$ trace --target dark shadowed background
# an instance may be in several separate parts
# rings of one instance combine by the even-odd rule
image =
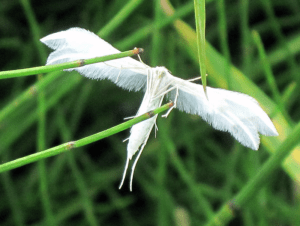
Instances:
[[[212,0],[206,2],[206,39],[228,63],[228,68],[234,65],[264,93],[278,108],[271,110],[266,101],[261,103],[271,118],[282,113],[283,121],[277,120],[275,124],[280,136],[271,140],[265,140],[257,153],[242,146],[227,133],[215,130],[199,117],[174,110],[167,119],[157,117],[158,130],[156,139],[153,131],[137,165],[133,182],[133,192],[129,191],[129,181],[127,177],[122,190],[118,189],[126,158],[126,143],[121,142],[129,136],[128,130],[89,145],[46,159],[43,164],[34,163],[0,174],[0,225],[203,225],[213,218],[216,211],[242,189],[259,170],[285,136],[300,118],[299,97],[300,1],[296,0]],[[182,26],[183,32],[170,21],[166,26],[160,27],[167,19],[168,9],[165,1],[80,0],[19,0],[0,0],[0,71],[10,70],[44,65],[51,50],[37,40],[51,33],[74,27],[81,27],[99,34],[107,41],[122,51],[129,50],[135,47],[142,47],[145,51],[141,56],[143,61],[150,66],[165,66],[176,76],[185,79],[197,77],[200,73],[196,55],[191,52],[185,41],[191,36]],[[74,72],[55,72],[44,75],[42,80],[50,76],[57,76],[40,90],[45,96],[46,115],[45,124],[46,149],[68,141],[75,140],[94,134],[123,122],[123,118],[135,115],[143,97],[143,92],[130,92],[121,89],[109,81],[90,80]],[[37,152],[39,140],[37,131],[38,91],[34,88],[40,80],[35,76],[0,80],[0,164]],[[300,225],[299,208],[300,155],[295,152],[292,158],[294,168],[282,168],[275,171],[247,204],[239,208],[228,225]],[[219,72],[229,76],[223,81],[214,70],[218,70],[219,58],[215,58],[208,70],[208,85],[239,91],[249,88],[246,93],[260,100],[257,90],[238,84],[228,71]],[[195,17],[192,0],[173,0],[172,4],[176,11],[186,9],[180,19],[195,30]],[[275,83],[268,81],[266,74],[268,66],[262,62],[252,35],[254,29],[260,34]],[[121,11],[120,18],[116,19],[118,26],[108,23]],[[28,89],[32,91],[24,94],[24,100],[17,99]],[[8,115],[2,112],[8,108],[12,109]],[[275,88],[279,91],[276,100]]]

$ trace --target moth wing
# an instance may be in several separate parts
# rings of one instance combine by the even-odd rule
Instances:
[[[202,85],[189,82],[175,77],[174,81],[172,85],[178,87],[179,91],[176,106],[180,110],[189,113],[199,115],[215,129],[228,132],[243,145],[257,151],[260,142],[258,132],[267,136],[277,136],[278,134],[272,122],[266,113],[262,109],[254,98],[242,93],[230,91],[222,89],[207,87],[207,91],[208,101],[204,93]],[[174,89],[171,93],[171,99],[174,100],[176,91]]]
[[[67,30],[51,34],[39,40],[49,47],[54,50],[48,57],[46,65],[52,65],[82,59],[88,59],[113,54],[120,53],[120,51],[90,31],[80,28],[71,28]],[[93,79],[108,79],[125,89],[137,91],[146,85],[147,77],[147,72],[148,66],[130,57],[122,58],[76,68],[68,69],[66,71],[77,71],[86,77]]]
[[[132,184],[135,167],[144,148],[147,142],[151,132],[153,128],[156,123],[157,115],[156,115],[146,120],[132,126],[128,140],[127,151],[127,158],[122,178],[119,188],[121,188],[124,182],[124,181],[129,163],[135,153],[138,152],[137,156],[133,163],[130,178],[130,190],[132,190]],[[153,100],[152,93],[146,90],[142,103],[137,113],[136,117],[155,109],[160,106],[163,98],[162,96],[160,99]]]

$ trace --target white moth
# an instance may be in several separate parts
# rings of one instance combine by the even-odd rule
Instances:
[[[166,94],[174,103],[173,107],[191,114],[196,114],[200,116],[216,129],[223,131],[227,131],[243,145],[254,150],[258,149],[260,141],[258,132],[267,136],[277,136],[278,134],[273,124],[268,116],[260,107],[257,101],[253,98],[244,94],[227,90],[207,87],[207,99],[205,96],[202,85],[197,84],[190,82],[197,79],[189,80],[183,80],[174,76],[164,67],[158,67],[152,68],[140,62],[129,57],[93,64],[77,68],[67,69],[68,72],[74,70],[89,78],[96,79],[108,79],[125,89],[137,91],[142,89],[145,90],[145,95],[136,116],[140,115],[161,106],[163,99]],[[108,55],[121,52],[93,33],[84,29],[78,28],[69,28],[71,29],[48,35],[40,40],[55,51],[50,54],[47,60],[47,65],[62,63],[80,59],[85,59]],[[130,190],[132,190],[132,182],[134,170],[137,162],[149,137],[151,131],[156,122],[157,115],[149,119],[135,125],[131,128],[127,150],[127,159],[120,187],[122,187],[126,174],[129,162],[137,151],[139,151],[138,155],[133,163],[130,180]],[[165,117],[169,114],[171,109],[169,109]]]

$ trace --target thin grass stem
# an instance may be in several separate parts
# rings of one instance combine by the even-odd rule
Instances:
[[[157,114],[167,110],[173,106],[172,102],[164,105],[156,109],[133,119],[111,128],[93,135],[80,139],[80,140],[68,142],[41,152],[29,155],[0,165],[0,173],[3,172],[20,167],[27,164],[43,159],[71,150],[71,149],[80,147],[97,141],[127,129],[136,124],[142,121],[150,118]]]
[[[66,69],[79,67],[91,64],[107,61],[135,55],[143,52],[143,49],[139,48],[135,48],[134,50],[131,50],[115,54],[99,57],[88,59],[75,60],[75,61],[58,64],[43,66],[35,67],[26,69],[22,69],[6,71],[0,72],[0,79],[3,79],[17,77],[21,77],[25,76],[38,74],[51,72],[53,71]]]

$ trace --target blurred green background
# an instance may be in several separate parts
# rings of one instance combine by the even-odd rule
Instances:
[[[129,130],[117,134],[84,147],[0,174],[0,225],[200,225],[204,225],[215,217],[215,213],[227,202],[234,203],[233,197],[246,186],[253,177],[260,173],[260,169],[292,131],[300,117],[299,98],[300,0],[211,0],[206,2],[206,18],[207,60],[208,85],[243,92],[255,97],[274,122],[280,136],[273,138],[263,138],[259,151],[255,152],[242,146],[227,133],[214,130],[199,117],[174,110],[167,119],[158,117],[158,129],[157,137],[152,133],[137,165],[133,182],[133,192],[129,192],[127,178],[122,189],[118,189],[126,158],[126,143],[121,142],[129,136]],[[0,71],[45,65],[50,49],[40,43],[39,39],[51,33],[74,27],[80,27],[93,31],[122,51],[141,46],[145,51],[141,56],[144,62],[151,66],[165,66],[176,76],[187,79],[199,76],[195,30],[195,17],[192,0],[153,1],[135,0],[90,0],[86,1],[72,0],[67,1],[57,0],[0,0]],[[108,81],[87,80],[77,73],[55,72],[44,75],[0,80],[0,164],[64,143],[88,136],[123,122],[123,118],[135,115],[143,97],[143,92],[134,93],[123,90]],[[249,201],[237,209],[227,225],[300,225],[299,212],[300,153],[297,146],[284,164],[269,176],[262,187],[257,187]],[[44,110],[47,114],[38,114]]]

